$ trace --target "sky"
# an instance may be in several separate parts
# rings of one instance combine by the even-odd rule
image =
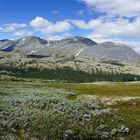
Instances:
[[[17,39],[22,37],[35,35],[48,40],[59,40],[66,37],[76,36],[80,36],[87,37],[99,43],[107,41],[112,41],[118,43],[124,43],[132,48],[140,54],[140,0],[0,0],[0,39]]]

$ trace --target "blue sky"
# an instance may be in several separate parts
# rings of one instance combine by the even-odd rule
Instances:
[[[49,40],[54,40],[77,35],[91,38],[95,41],[99,42],[109,41],[113,41],[117,43],[123,43],[131,47],[140,53],[140,0],[112,0],[114,1],[108,0],[0,0],[0,39],[7,38],[12,39],[16,39],[21,38],[25,36],[32,35],[36,35]]]
[[[78,18],[78,14],[75,12],[78,11],[80,9],[84,9],[85,7],[84,5],[77,2],[78,1],[70,0],[1,0],[0,9],[0,18],[2,19],[0,22],[2,24],[10,22],[27,22],[31,20],[37,16],[41,16],[48,19],[49,20],[53,21],[66,19],[67,18]],[[57,11],[61,12],[61,15],[58,16],[57,12],[56,15],[52,14],[53,11]]]

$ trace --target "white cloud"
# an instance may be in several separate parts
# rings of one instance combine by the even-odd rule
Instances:
[[[92,31],[92,34],[95,34],[99,36],[110,37],[110,36],[113,37],[117,37],[115,38],[123,36],[124,37],[130,37],[139,38],[140,36],[140,18],[135,19],[133,22],[131,22],[127,19],[120,18],[118,19],[112,21],[112,20],[105,21],[101,19],[90,20],[90,21],[86,23],[85,21],[81,20],[71,20],[71,23],[78,27],[78,28],[83,29],[88,29]]]
[[[80,28],[81,29],[90,29],[88,30],[94,29],[101,24],[101,21],[99,20],[92,20],[87,23],[83,20],[69,20],[72,24]]]
[[[113,16],[128,17],[132,17],[139,16],[140,14],[140,0],[77,0],[84,3],[93,10],[101,13],[105,13],[109,16]]]
[[[63,33],[65,34],[57,35],[49,35],[46,37],[48,41],[49,40],[59,40],[69,37],[73,36],[72,35],[68,33]]]
[[[33,35],[33,32],[31,31],[25,30],[21,30],[14,33],[15,36],[25,37],[23,36],[29,36]]]
[[[140,54],[140,42],[134,41],[124,41],[126,42],[122,42],[124,43],[128,46],[129,46],[133,49]]]
[[[71,24],[67,21],[66,20],[62,21],[58,21],[55,23],[51,22],[46,19],[42,17],[37,17],[31,21],[30,25],[36,30],[43,33],[47,34],[58,33],[65,32],[71,29],[72,28]]]
[[[1,27],[0,28],[0,32],[11,32],[17,30],[15,29],[23,28],[27,27],[27,24],[23,23],[20,24],[16,23],[8,23],[10,24],[6,24]]]

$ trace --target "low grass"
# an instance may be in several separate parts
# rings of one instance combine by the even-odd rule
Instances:
[[[83,84],[61,83],[49,83],[48,85],[49,87],[60,88],[66,89],[77,93],[76,97],[71,99],[76,99],[77,96],[86,95],[90,95],[105,96],[114,97],[130,97],[128,96],[135,97],[140,97],[140,83],[131,83],[133,84],[123,83],[105,84],[106,85],[102,84],[98,85],[99,84]],[[119,115],[123,120],[126,125],[131,131],[129,135],[125,137],[125,140],[139,140],[140,138],[140,99],[132,99],[134,100],[120,102],[120,103],[110,108],[119,110],[117,112]]]
[[[131,130],[130,134],[126,137],[126,140],[139,140],[140,136],[140,132],[139,134],[140,130],[140,99],[136,99],[132,100],[123,102],[121,102],[118,104],[112,107],[113,108],[119,109],[118,110],[118,112],[117,112],[122,119],[123,117],[124,122]]]
[[[84,84],[80,83],[82,84],[76,83],[48,83],[47,86],[55,88],[61,88],[74,91],[78,95],[84,94],[87,95],[91,95],[108,96],[135,96],[133,97],[137,96],[140,96],[140,83],[130,84],[123,83],[105,84],[99,84],[101,85],[95,84]]]

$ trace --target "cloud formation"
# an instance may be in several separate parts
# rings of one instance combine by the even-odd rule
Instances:
[[[100,26],[101,22],[100,20],[91,20],[88,22],[87,23],[83,20],[69,20],[70,22],[71,23],[81,29],[89,30],[93,30],[94,29],[98,26]]]
[[[0,32],[9,32],[17,30],[15,29],[23,28],[27,27],[27,24],[23,23],[19,24],[20,23],[8,23],[10,24],[6,24],[1,27],[0,28]]]
[[[132,17],[139,16],[140,14],[140,0],[77,0],[84,3],[90,8],[92,9],[90,10],[96,11],[101,13],[105,13],[109,16],[113,16],[126,17]]]
[[[139,38],[140,36],[140,18],[135,19],[133,22],[131,22],[127,19],[120,18],[118,19],[111,21],[113,20],[108,21],[110,20],[105,21],[101,19],[95,19],[88,21],[90,22],[86,22],[83,20],[71,20],[71,23],[81,29],[83,29],[87,30],[87,29],[92,31],[92,33],[97,34],[101,36],[107,37],[111,36],[118,37],[124,36],[125,37],[134,37]]]
[[[48,35],[45,37],[49,40],[59,40],[69,37],[73,36],[72,35],[68,33],[62,33],[64,34],[56,35]]]
[[[65,32],[69,30],[71,29],[69,28],[72,28],[71,24],[67,21],[66,20],[62,21],[58,21],[55,23],[52,22],[47,20],[48,19],[46,19],[42,17],[37,17],[31,21],[30,24],[35,30],[46,34],[58,33]]]
[[[34,35],[33,34],[33,32],[28,30],[20,30],[16,32],[15,31],[13,35],[21,37],[28,36]]]

